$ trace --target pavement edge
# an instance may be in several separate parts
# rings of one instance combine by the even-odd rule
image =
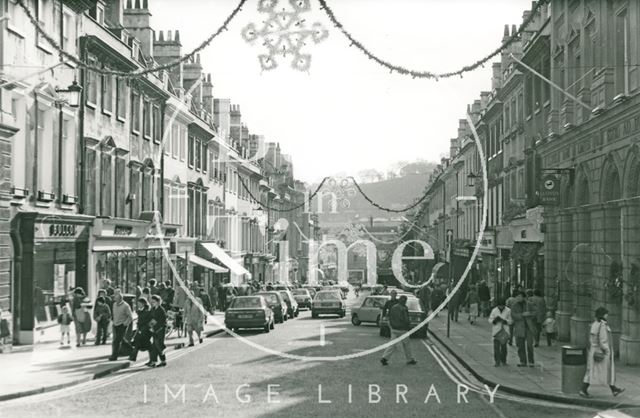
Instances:
[[[638,407],[640,405],[634,404],[619,403],[601,399],[589,399],[552,394],[525,390],[517,387],[505,385],[501,383],[497,383],[492,380],[487,378],[479,373],[464,360],[450,345],[445,342],[443,338],[430,329],[429,332],[447,351],[451,355],[478,380],[484,384],[494,387],[499,384],[502,391],[511,394],[524,397],[554,402],[601,409],[602,408],[606,409],[632,407]]]
[[[60,384],[45,386],[30,390],[12,393],[4,395],[0,395],[0,402],[11,400],[34,395],[50,392],[74,386],[94,380],[106,377],[116,372],[130,367],[131,363],[127,361],[128,362],[114,364],[113,366],[89,376],[83,378]],[[208,338],[218,334],[224,332],[223,328],[212,330],[213,331],[204,332],[204,338]],[[181,349],[186,347],[184,343],[180,343],[175,346],[175,349]]]

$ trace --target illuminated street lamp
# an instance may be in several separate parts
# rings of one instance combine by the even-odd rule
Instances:
[[[68,106],[76,108],[80,106],[80,99],[82,90],[82,86],[79,85],[75,79],[72,84],[66,89],[56,89],[56,92],[60,97],[59,101],[67,104]]]
[[[481,178],[481,176],[477,175],[472,172],[470,172],[467,176],[467,186],[470,187],[474,187],[475,185],[475,180]]]

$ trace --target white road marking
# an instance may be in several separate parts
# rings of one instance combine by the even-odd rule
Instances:
[[[324,324],[320,324],[320,346],[325,346],[325,328]]]

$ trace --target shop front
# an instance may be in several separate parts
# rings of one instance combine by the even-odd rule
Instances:
[[[544,256],[543,249],[544,235],[542,231],[542,211],[537,208],[527,210],[527,217],[517,218],[510,223],[510,228],[514,243],[510,255],[513,261],[515,284],[523,286],[526,289],[538,289],[544,292]]]
[[[34,212],[24,212],[16,214],[11,223],[11,233],[14,249],[13,289],[15,293],[14,304],[14,327],[17,331],[16,339],[19,344],[32,344],[36,342],[36,332],[57,324],[57,318],[61,311],[61,305],[66,299],[72,288],[82,287],[86,292],[89,286],[87,269],[88,261],[89,230],[94,218],[89,216],[49,214]]]
[[[511,294],[513,290],[512,284],[515,283],[514,272],[512,261],[511,252],[514,243],[512,233],[508,226],[500,226],[496,228],[496,241],[497,257],[496,276],[497,284],[494,295],[495,299],[502,298],[507,299]]]
[[[222,248],[213,242],[200,242],[197,248],[199,254],[207,254],[205,256],[208,260],[225,267],[230,271],[227,273],[230,281],[227,281],[235,286],[250,282],[252,278],[252,273],[243,266],[244,260],[242,259],[234,259]]]

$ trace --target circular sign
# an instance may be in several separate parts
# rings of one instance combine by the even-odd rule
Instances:
[[[543,184],[545,189],[549,191],[551,191],[555,189],[557,184],[557,180],[555,176],[553,175],[547,175],[543,180]]]

